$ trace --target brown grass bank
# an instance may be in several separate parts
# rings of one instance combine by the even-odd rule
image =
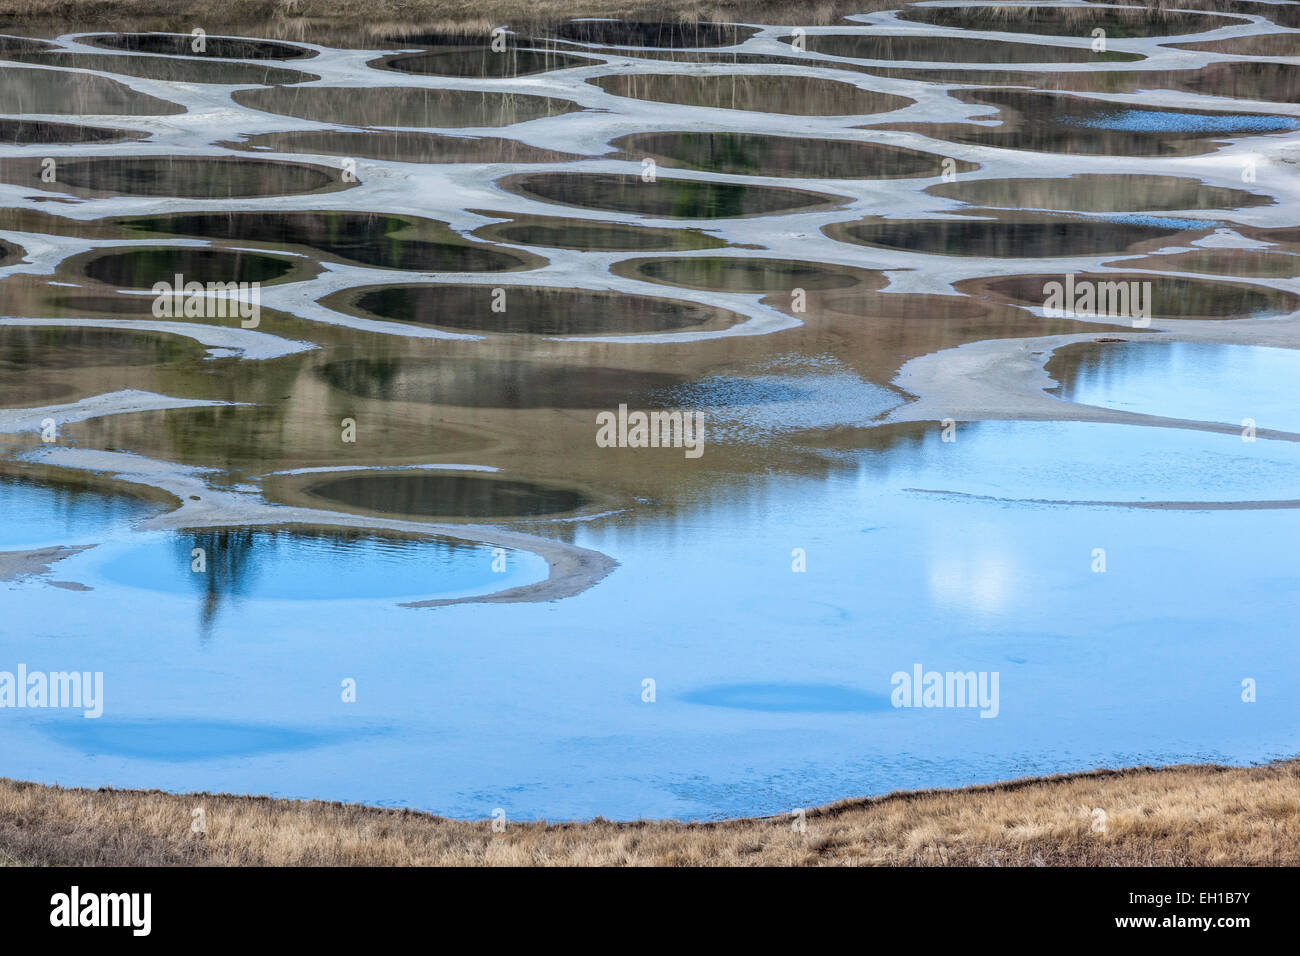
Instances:
[[[790,815],[687,824],[669,822],[507,823],[504,832],[494,833],[490,822],[452,820],[419,813],[333,803],[222,795],[58,788],[0,779],[0,862],[17,865],[1013,865],[1300,865],[1300,759],[1249,768],[1197,765],[1104,771],[1022,780],[964,789],[903,792],[808,810],[802,833]],[[205,833],[192,832],[197,809],[203,810]]]
[[[199,25],[212,35],[237,34],[289,37],[326,42],[331,31],[345,26],[361,37],[379,36],[399,26],[437,32],[479,32],[503,24],[521,32],[579,17],[601,17],[648,21],[785,23],[826,24],[839,21],[843,15],[904,7],[910,0],[641,0],[447,0],[227,0],[217,8],[208,0],[0,0],[0,22],[6,30],[26,24],[34,31],[51,25],[84,25],[88,29],[189,31]]]

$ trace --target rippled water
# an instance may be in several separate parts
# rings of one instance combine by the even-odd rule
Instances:
[[[1296,753],[1300,421],[1295,408],[1300,312],[1300,51],[1298,5],[1235,0],[1198,10],[1051,4],[932,7],[749,24],[575,21],[496,35],[282,23],[205,43],[142,23],[118,33],[53,29],[0,42],[0,567],[0,667],[105,672],[105,717],[55,710],[0,713],[0,776],[77,785],[232,791],[364,801],[471,817],[701,817],[782,812],[858,794],[1135,763],[1262,760]],[[914,669],[1000,675],[995,710],[894,707],[892,676]],[[1048,284],[1124,284],[1142,313],[1048,308]],[[174,284],[200,283],[187,309],[159,311]],[[665,423],[664,442],[637,441],[640,416]]]

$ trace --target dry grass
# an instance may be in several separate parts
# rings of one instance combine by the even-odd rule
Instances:
[[[99,28],[169,30],[188,32],[197,24],[213,35],[239,33],[257,26],[257,36],[294,34],[306,39],[318,28],[347,24],[355,32],[372,36],[403,26],[437,32],[480,32],[505,23],[518,30],[561,22],[576,17],[606,17],[633,20],[699,22],[703,21],[798,22],[810,25],[836,22],[845,14],[897,8],[907,0],[663,0],[475,0],[227,0],[217,8],[205,0],[0,0],[0,21],[7,17],[33,25],[37,22],[87,25]]]
[[[279,0],[227,0],[216,7],[208,0],[0,0],[0,19],[14,18],[21,22],[41,20],[119,27],[131,21],[150,22],[148,29],[174,29],[185,33],[198,24],[214,35],[237,32],[234,26],[273,22],[292,23],[298,31],[306,24],[334,21],[368,33],[402,24],[433,31],[477,31],[506,23],[516,28],[552,24],[578,17],[603,17],[650,21],[781,23],[786,24],[820,25],[838,22],[846,15],[904,8],[913,0],[525,0]],[[1126,0],[1130,4],[1162,9],[1203,5],[1203,0]]]
[[[795,832],[788,816],[688,824],[666,822],[513,824],[494,834],[488,821],[458,821],[416,813],[333,803],[215,795],[172,795],[156,791],[70,790],[0,779],[0,864],[41,865],[925,865],[1300,865],[1300,759],[1252,769],[1205,765],[1103,771],[1012,782],[976,788],[898,793],[875,799],[847,801],[807,812],[806,832]],[[190,832],[195,807],[206,813],[206,834]],[[1098,808],[1106,813],[1105,833],[1092,830]]]

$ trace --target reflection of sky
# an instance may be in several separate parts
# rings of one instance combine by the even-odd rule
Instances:
[[[1162,416],[1240,425],[1245,418],[1253,419],[1257,427],[1300,433],[1300,403],[1297,399],[1297,385],[1300,381],[1300,351],[1280,348],[1176,342],[1131,342],[1107,344],[1103,361],[1083,364],[1063,385],[1062,397],[1081,403]]]
[[[1216,115],[1137,109],[1108,113],[1095,117],[1072,119],[1073,124],[1101,129],[1142,132],[1192,132],[1225,133],[1241,132],[1252,133],[1279,132],[1300,128],[1300,120],[1282,116],[1257,114]]]
[[[937,606],[981,614],[995,614],[1005,611],[1015,592],[1017,575],[1015,548],[995,545],[997,538],[996,529],[982,527],[979,534],[964,539],[965,546],[952,542],[934,542],[928,577],[928,595]]]
[[[1088,424],[959,426],[957,443],[942,444],[931,426],[922,442],[828,461],[823,474],[773,475],[746,485],[721,479],[687,511],[653,510],[568,525],[581,545],[607,551],[622,565],[589,592],[558,602],[412,610],[387,600],[241,601],[224,610],[201,640],[194,593],[117,587],[97,575],[119,544],[62,561],[57,577],[87,581],[95,591],[71,593],[34,584],[0,587],[0,669],[103,670],[106,731],[71,729],[81,712],[0,711],[6,776],[66,784],[268,793],[411,806],[480,819],[500,805],[511,819],[718,815],[777,812],[860,794],[1138,762],[1261,760],[1299,750],[1296,621],[1300,608],[1300,511],[1165,511],[1021,504],[906,491],[916,486],[1017,497],[1268,497],[1297,471],[1294,445],[1185,431]],[[927,670],[1000,672],[998,718],[981,720],[977,711],[886,707],[892,674],[919,663]],[[1241,680],[1258,681],[1258,703],[1240,702]],[[1095,548],[1106,549],[1106,573],[1091,571]],[[790,570],[795,548],[806,551],[807,572]],[[355,679],[356,703],[342,703],[340,687]],[[641,700],[646,677],[657,684],[654,703]]]
[[[910,453],[868,457],[871,467],[886,469],[894,487],[1006,498],[1087,501],[1202,501],[1271,500],[1300,498],[1300,445],[1286,442],[1243,443],[1239,435],[1092,423],[1024,423],[958,425],[954,443],[941,443],[937,427],[928,431],[922,444]]]
[[[94,542],[110,528],[160,510],[159,506],[123,497],[68,490],[0,476],[0,549],[28,549],[59,544]]]

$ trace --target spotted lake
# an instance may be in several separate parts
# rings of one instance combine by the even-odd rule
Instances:
[[[1047,3],[1018,9],[921,3],[808,23],[672,24],[583,21],[464,35],[271,23],[190,35],[156,23],[114,33],[75,24],[0,23],[0,671],[103,673],[103,714],[6,702],[0,682],[0,776],[51,783],[322,797],[477,818],[702,818],[784,812],[853,795],[1135,763],[1262,761],[1300,751],[1300,416],[1300,4],[1189,0],[1182,12]],[[696,456],[671,429],[699,421]]]

